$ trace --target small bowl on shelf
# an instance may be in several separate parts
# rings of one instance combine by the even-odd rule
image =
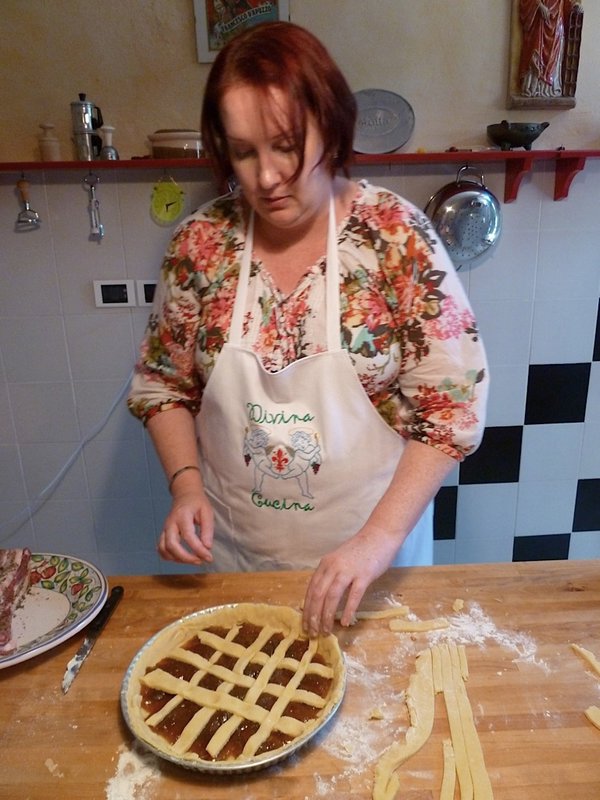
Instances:
[[[500,123],[492,124],[487,126],[487,132],[489,139],[503,150],[509,150],[513,148],[523,147],[526,150],[530,150],[532,144],[549,125],[548,122],[537,123],[531,122],[518,122],[512,123],[504,120]]]
[[[153,158],[199,158],[203,155],[202,146],[201,135],[199,131],[179,129],[160,129],[147,137],[151,146]]]

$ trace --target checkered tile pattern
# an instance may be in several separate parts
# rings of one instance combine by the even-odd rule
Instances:
[[[450,484],[441,488],[436,499],[434,523],[437,562],[444,562],[444,542],[454,542],[453,555],[447,561],[507,561],[600,557],[600,331],[600,300],[596,320],[592,361],[586,363],[530,364],[528,371],[523,425],[487,427],[479,450],[461,464]]]

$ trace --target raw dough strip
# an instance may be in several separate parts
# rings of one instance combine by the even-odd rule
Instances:
[[[600,707],[594,706],[590,706],[584,712],[589,721],[599,729],[600,729]]]
[[[410,608],[405,605],[401,605],[397,606],[394,606],[384,610],[372,611],[359,611],[355,613],[355,619],[359,620],[366,619],[364,620],[375,619],[384,619],[405,616],[410,612]]]
[[[399,780],[396,771],[403,763],[421,749],[431,735],[434,718],[434,691],[431,649],[418,653],[416,660],[416,671],[411,675],[406,693],[406,703],[409,712],[410,726],[407,730],[404,743],[395,742],[387,748],[376,765],[372,800],[393,800],[399,788]]]
[[[585,660],[596,674],[600,678],[600,662],[592,652],[576,644],[571,644],[572,649]]]
[[[474,722],[472,710],[464,683],[468,676],[468,666],[465,647],[453,644],[441,644],[422,652],[417,656],[416,670],[410,678],[406,696],[406,702],[409,710],[410,724],[404,744],[394,742],[381,756],[375,768],[375,778],[372,796],[374,800],[393,800],[400,788],[400,780],[397,773],[398,768],[422,747],[430,736],[433,728],[435,693],[443,693],[451,732],[451,742],[444,741],[444,769],[441,800],[453,800],[457,775],[462,800],[493,800],[492,788],[485,765],[481,744]]]
[[[462,671],[460,651],[456,646],[450,646],[453,679],[455,684],[468,760],[468,764],[471,774],[475,800],[492,800],[493,794],[491,785],[485,764],[480,739],[474,723],[472,708],[467,694]]]
[[[427,620],[412,620],[392,619],[389,623],[390,630],[398,632],[424,632],[447,628],[450,624],[446,618],[435,618]]]
[[[461,796],[461,800],[473,800],[473,785],[469,763],[466,740],[462,722],[460,706],[452,663],[450,648],[447,644],[439,645],[442,669],[443,691],[453,747],[455,752],[456,768]]]
[[[456,777],[456,762],[453,745],[450,739],[443,740],[443,775],[440,793],[440,800],[454,800]]]

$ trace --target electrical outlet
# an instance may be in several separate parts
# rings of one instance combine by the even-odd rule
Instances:
[[[157,282],[150,280],[137,280],[136,284],[137,294],[137,302],[138,306],[152,306]]]
[[[103,280],[93,281],[95,302],[97,307],[129,307],[136,306],[135,289],[133,280]]]

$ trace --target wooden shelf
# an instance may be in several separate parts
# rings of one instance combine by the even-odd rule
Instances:
[[[583,171],[587,158],[600,158],[600,150],[513,150],[505,151],[495,150],[451,150],[440,152],[420,152],[381,154],[356,154],[354,162],[357,166],[414,164],[419,165],[442,163],[451,164],[483,164],[497,162],[505,162],[505,180],[504,203],[516,201],[522,178],[530,172],[535,161],[554,162],[555,181],[554,188],[554,200],[558,201],[567,198],[571,184],[578,172]],[[207,158],[191,159],[166,159],[137,158],[129,160],[101,160],[80,162],[76,161],[44,162],[0,162],[0,172],[24,173],[33,171],[88,170],[96,171],[122,169],[173,170],[210,170],[210,162]]]

